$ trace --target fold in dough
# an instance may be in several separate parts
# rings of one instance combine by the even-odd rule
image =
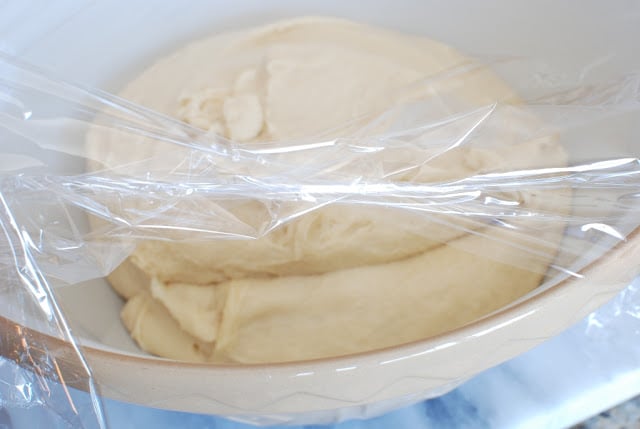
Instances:
[[[122,313],[125,324],[140,346],[153,354],[185,360],[250,363],[299,360],[365,351],[424,338],[461,326],[505,305],[537,287],[564,233],[562,224],[530,236],[518,232],[517,226],[532,227],[523,220],[512,222],[513,230],[471,217],[413,212],[389,207],[334,204],[311,211],[255,240],[142,241],[128,260],[108,278],[115,289],[128,300]],[[365,138],[386,133],[385,150],[362,165],[340,166],[340,155],[324,160],[345,174],[375,180],[390,178],[398,182],[425,183],[460,179],[478,173],[567,165],[565,153],[552,136],[537,136],[538,121],[518,106],[518,97],[486,67],[469,67],[470,61],[453,49],[434,41],[331,18],[298,18],[247,31],[213,36],[187,45],[146,70],[120,93],[123,97],[248,145],[260,141],[285,142],[344,137],[372,144]],[[110,168],[136,176],[150,170],[194,171],[187,150],[164,142],[126,139],[103,131],[88,133],[87,148],[92,167]],[[194,205],[187,197],[162,214],[169,217],[197,210],[246,226],[250,232],[269,224],[276,208],[253,201],[200,201]],[[526,209],[562,213],[568,211],[570,192],[559,189],[535,193],[515,192]],[[418,102],[423,121],[441,122],[400,135],[392,115],[380,116],[392,107]],[[307,205],[279,205],[280,215],[304,210]],[[286,155],[301,165],[309,161],[303,151]],[[235,164],[216,165],[233,173]],[[146,209],[144,198],[135,203]]]

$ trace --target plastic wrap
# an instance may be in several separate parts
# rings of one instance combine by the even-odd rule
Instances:
[[[3,231],[0,255],[3,302],[2,354],[28,369],[13,382],[25,400],[46,403],[70,425],[80,424],[74,401],[48,403],[48,379],[92,392],[94,421],[104,425],[92,371],[56,300],[58,290],[108,276],[142,243],[157,242],[200,246],[261,240],[286,229],[303,232],[302,246],[319,241],[303,223],[315,213],[328,213],[329,223],[345,213],[374,223],[382,235],[389,224],[391,233],[429,242],[425,248],[444,245],[544,277],[538,288],[515,301],[523,302],[571,279],[583,279],[594,265],[635,240],[640,220],[640,165],[639,160],[640,76],[631,70],[602,78],[588,70],[599,65],[590,60],[572,72],[554,73],[554,64],[534,58],[506,55],[478,55],[402,90],[426,94],[435,84],[446,88],[435,95],[395,103],[373,116],[350,123],[337,137],[328,133],[289,141],[240,144],[99,90],[70,82],[8,54],[0,54],[0,223]],[[519,95],[471,105],[459,101],[455,83],[483,73],[497,73]],[[122,162],[88,142],[87,138],[124,142],[136,157],[133,162]],[[625,282],[637,274],[637,260],[622,265],[610,283]],[[310,262],[293,275],[318,274]],[[481,237],[481,242],[455,239],[462,236]],[[479,160],[476,166],[464,167],[470,158]],[[375,241],[363,243],[375,252]]]

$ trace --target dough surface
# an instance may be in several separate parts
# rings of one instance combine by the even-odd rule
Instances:
[[[251,363],[302,360],[360,352],[426,338],[459,327],[504,306],[538,286],[562,236],[563,226],[540,231],[537,242],[526,241],[516,230],[527,221],[511,220],[512,230],[488,222],[456,215],[432,215],[387,207],[332,204],[303,215],[261,237],[252,240],[142,241],[129,259],[108,278],[116,290],[128,300],[122,314],[125,325],[142,348],[155,354],[180,360]],[[387,138],[382,156],[369,158],[372,167],[364,171],[367,179],[390,178],[397,182],[430,183],[464,178],[479,173],[566,165],[565,153],[551,137],[536,137],[537,120],[516,107],[519,99],[500,79],[483,66],[457,72],[470,61],[453,49],[434,41],[331,18],[298,18],[247,31],[218,35],[189,44],[149,68],[123,90],[121,96],[242,144],[327,140],[345,136],[353,140],[392,133],[393,124],[382,115],[395,106],[417,103],[428,108],[424,113],[440,119],[465,113],[460,120],[437,127],[418,129],[409,144],[401,138]],[[167,143],[135,144],[96,133],[88,133],[88,152],[108,168],[125,165],[133,175],[149,167],[191,172],[186,150]],[[271,220],[270,208],[255,201],[227,201],[223,212],[254,229]],[[535,211],[567,209],[569,196],[561,191],[520,194],[522,205]],[[219,213],[221,202],[192,208]],[[363,174],[356,163],[342,171],[356,176]]]

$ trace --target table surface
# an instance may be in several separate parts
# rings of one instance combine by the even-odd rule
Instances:
[[[563,333],[522,355],[478,375],[446,395],[395,411],[380,417],[364,421],[350,421],[331,426],[318,426],[314,428],[365,429],[397,427],[404,428],[563,428],[577,424],[640,393],[640,280],[637,280],[611,302]],[[204,428],[246,429],[253,427],[212,416],[198,415],[152,409],[109,400],[104,400],[104,412],[110,427],[121,429],[142,427],[199,429]],[[10,406],[2,397],[11,376],[11,363],[5,361],[0,367],[0,396],[0,428],[6,423],[15,428],[38,427],[39,422],[52,422],[52,409],[34,403],[30,406]],[[58,421],[53,427],[78,427],[81,421],[88,427],[94,427],[89,417],[83,417],[83,408],[90,409],[89,395],[75,392],[79,413],[75,421]]]

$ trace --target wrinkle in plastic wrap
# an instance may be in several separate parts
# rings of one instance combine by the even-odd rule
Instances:
[[[429,231],[445,230],[477,235],[528,254],[532,260],[552,260],[541,289],[568,277],[581,277],[580,270],[626,239],[640,224],[640,166],[638,158],[640,77],[634,73],[610,82],[581,83],[570,88],[548,88],[523,102],[503,100],[468,110],[448,95],[396,105],[378,116],[366,119],[366,125],[337,138],[239,145],[98,90],[73,85],[3,53],[0,58],[4,72],[0,80],[0,129],[15,151],[5,153],[0,186],[2,241],[0,268],[4,308],[2,352],[24,368],[4,391],[14,407],[43,403],[72,426],[81,419],[71,398],[63,404],[49,395],[49,380],[92,392],[94,420],[104,423],[92,373],[55,300],[52,288],[105,276],[117,267],[142,240],[153,239],[174,242],[221,240],[257,240],[326,207],[341,206],[392,209],[407,222],[431,224]],[[489,156],[507,132],[515,133],[515,141],[559,141],[570,155],[567,162],[518,167],[487,165],[472,174],[436,172],[442,159],[461,151],[478,151]],[[113,165],[84,146],[85,132],[138,138],[136,145],[164,144],[174,157],[172,169],[152,156],[132,164]],[[49,165],[30,158],[23,168],[17,162],[26,160],[18,148],[29,145],[57,160]],[[534,63],[517,58],[488,59],[490,68],[513,70]],[[431,79],[454,79],[487,66],[470,62]],[[611,133],[611,138],[627,140],[612,147],[607,134],[591,133],[596,128],[629,131],[625,134]],[[239,216],[238,201],[253,203],[257,217]],[[560,226],[563,232],[560,244],[547,240],[546,232]],[[515,120],[538,124],[526,129],[509,129]],[[58,340],[72,344],[73,354],[60,353]],[[74,379],[64,379],[62,367],[74,368]],[[528,203],[540,196],[560,201]],[[50,336],[32,335],[37,330]]]

